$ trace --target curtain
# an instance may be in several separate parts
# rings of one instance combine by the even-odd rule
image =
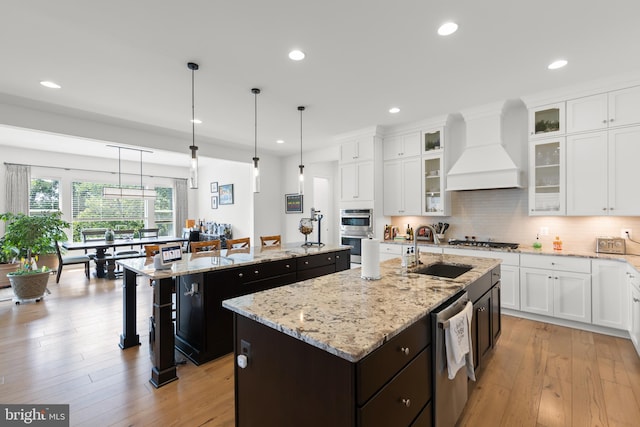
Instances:
[[[174,209],[175,215],[175,224],[176,236],[181,236],[187,219],[188,213],[188,200],[187,179],[174,179],[175,197],[175,205]]]
[[[5,207],[6,212],[29,214],[30,178],[31,166],[25,165],[5,164],[6,168],[5,180],[6,184],[5,193]]]

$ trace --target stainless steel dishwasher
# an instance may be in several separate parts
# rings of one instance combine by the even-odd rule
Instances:
[[[448,374],[445,349],[445,333],[444,326],[449,319],[463,310],[469,300],[467,292],[461,291],[431,313],[432,319],[432,333],[434,345],[433,366],[434,390],[433,394],[434,404],[434,425],[438,427],[454,427],[467,402],[468,390],[466,369],[462,368],[456,374],[453,380],[448,380]]]

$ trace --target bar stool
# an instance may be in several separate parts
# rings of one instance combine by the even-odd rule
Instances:
[[[260,236],[262,246],[264,247],[279,246],[281,245],[281,235],[271,235],[269,236]]]
[[[220,240],[207,240],[209,241],[204,241],[190,242],[189,248],[190,252],[211,251],[215,251],[220,250],[221,243]]]

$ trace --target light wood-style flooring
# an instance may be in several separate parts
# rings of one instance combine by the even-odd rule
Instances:
[[[226,356],[198,367],[189,362],[178,367],[179,380],[156,390],[148,381],[151,367],[147,342],[152,289],[142,280],[138,288],[138,331],[143,346],[122,351],[118,346],[122,325],[122,280],[85,279],[82,271],[65,268],[58,286],[52,278],[49,286],[52,293],[41,302],[15,305],[10,301],[0,301],[0,403],[70,403],[71,426],[234,426],[233,357]],[[459,426],[640,426],[640,360],[630,341],[507,316],[503,316],[503,331],[497,348],[471,396]],[[10,290],[0,290],[0,298],[12,295]]]

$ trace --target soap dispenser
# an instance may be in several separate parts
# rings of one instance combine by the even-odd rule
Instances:
[[[533,244],[533,248],[537,250],[540,250],[542,247],[539,237],[538,233],[536,236],[536,239]]]

